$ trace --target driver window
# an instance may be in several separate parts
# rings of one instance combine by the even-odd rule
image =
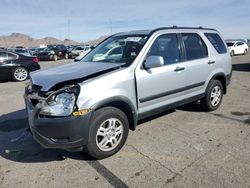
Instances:
[[[176,34],[165,34],[160,36],[154,41],[147,55],[148,56],[159,56],[163,57],[165,65],[172,64],[179,62],[180,62],[180,52],[178,43],[177,36]]]

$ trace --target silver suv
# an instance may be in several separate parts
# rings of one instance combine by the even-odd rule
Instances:
[[[121,149],[127,138],[129,130],[136,130],[137,121],[166,110],[199,100],[206,111],[216,110],[220,106],[223,95],[227,93],[227,88],[231,78],[231,58],[228,50],[218,31],[213,29],[169,27],[152,30],[135,31],[116,34],[108,38],[85,56],[81,61],[42,71],[31,74],[31,85],[26,88],[25,99],[29,120],[30,128],[34,138],[45,148],[60,148],[72,151],[86,150],[93,157],[99,159],[113,155]]]

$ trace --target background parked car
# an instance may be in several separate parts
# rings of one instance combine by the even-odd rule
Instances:
[[[228,41],[226,42],[228,47],[230,51],[231,56],[237,55],[240,54],[246,55],[248,51],[248,46],[245,42],[241,41]]]
[[[38,55],[37,54],[38,47],[31,47],[29,48],[28,49],[29,53],[34,56]]]
[[[15,48],[10,51],[14,52],[28,56],[31,56],[30,52],[25,48]]]
[[[68,51],[66,47],[67,46],[61,45],[48,45],[43,51],[39,52],[37,56],[38,56],[39,60],[52,60],[57,61],[59,59],[68,59]]]
[[[0,80],[8,80],[13,79],[17,81],[22,81],[26,80],[29,76],[29,73],[32,71],[38,70],[40,69],[40,65],[38,63],[38,58],[33,56],[28,56],[21,54],[16,53],[14,52],[4,51],[0,51]]]
[[[247,39],[247,43],[250,48],[250,39]]]
[[[79,56],[78,56],[73,60],[76,61],[80,61],[84,56],[85,58],[85,54],[86,56],[93,48],[94,50],[94,47],[90,47],[88,50],[80,52]]]
[[[39,52],[41,52],[46,48],[32,47],[30,48],[28,48],[29,53],[33,56],[37,56]]]
[[[90,49],[90,47],[88,46],[77,46],[73,48],[69,54],[70,59],[71,58],[74,58],[80,55],[80,53],[81,53]]]

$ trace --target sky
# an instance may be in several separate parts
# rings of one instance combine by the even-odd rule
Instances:
[[[26,34],[34,38],[42,38],[48,36],[54,37],[61,39],[69,38],[78,41],[86,41],[98,38],[103,35],[107,35],[125,31],[148,29],[153,29],[159,27],[166,27],[175,25],[180,26],[190,26],[194,27],[199,26],[214,28],[219,30],[225,39],[234,38],[250,38],[250,0],[244,0],[190,0],[123,0],[125,1],[117,0],[48,0],[0,0],[0,35],[9,35],[14,32]]]

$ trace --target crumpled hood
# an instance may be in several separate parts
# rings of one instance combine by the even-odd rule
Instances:
[[[73,62],[75,63],[71,63],[46,70],[34,72],[30,75],[32,82],[32,84],[34,84],[42,87],[41,91],[47,91],[55,85],[62,82],[67,81],[79,79],[89,76],[93,74],[97,73],[111,69],[120,67],[124,63],[116,63],[86,62]]]

